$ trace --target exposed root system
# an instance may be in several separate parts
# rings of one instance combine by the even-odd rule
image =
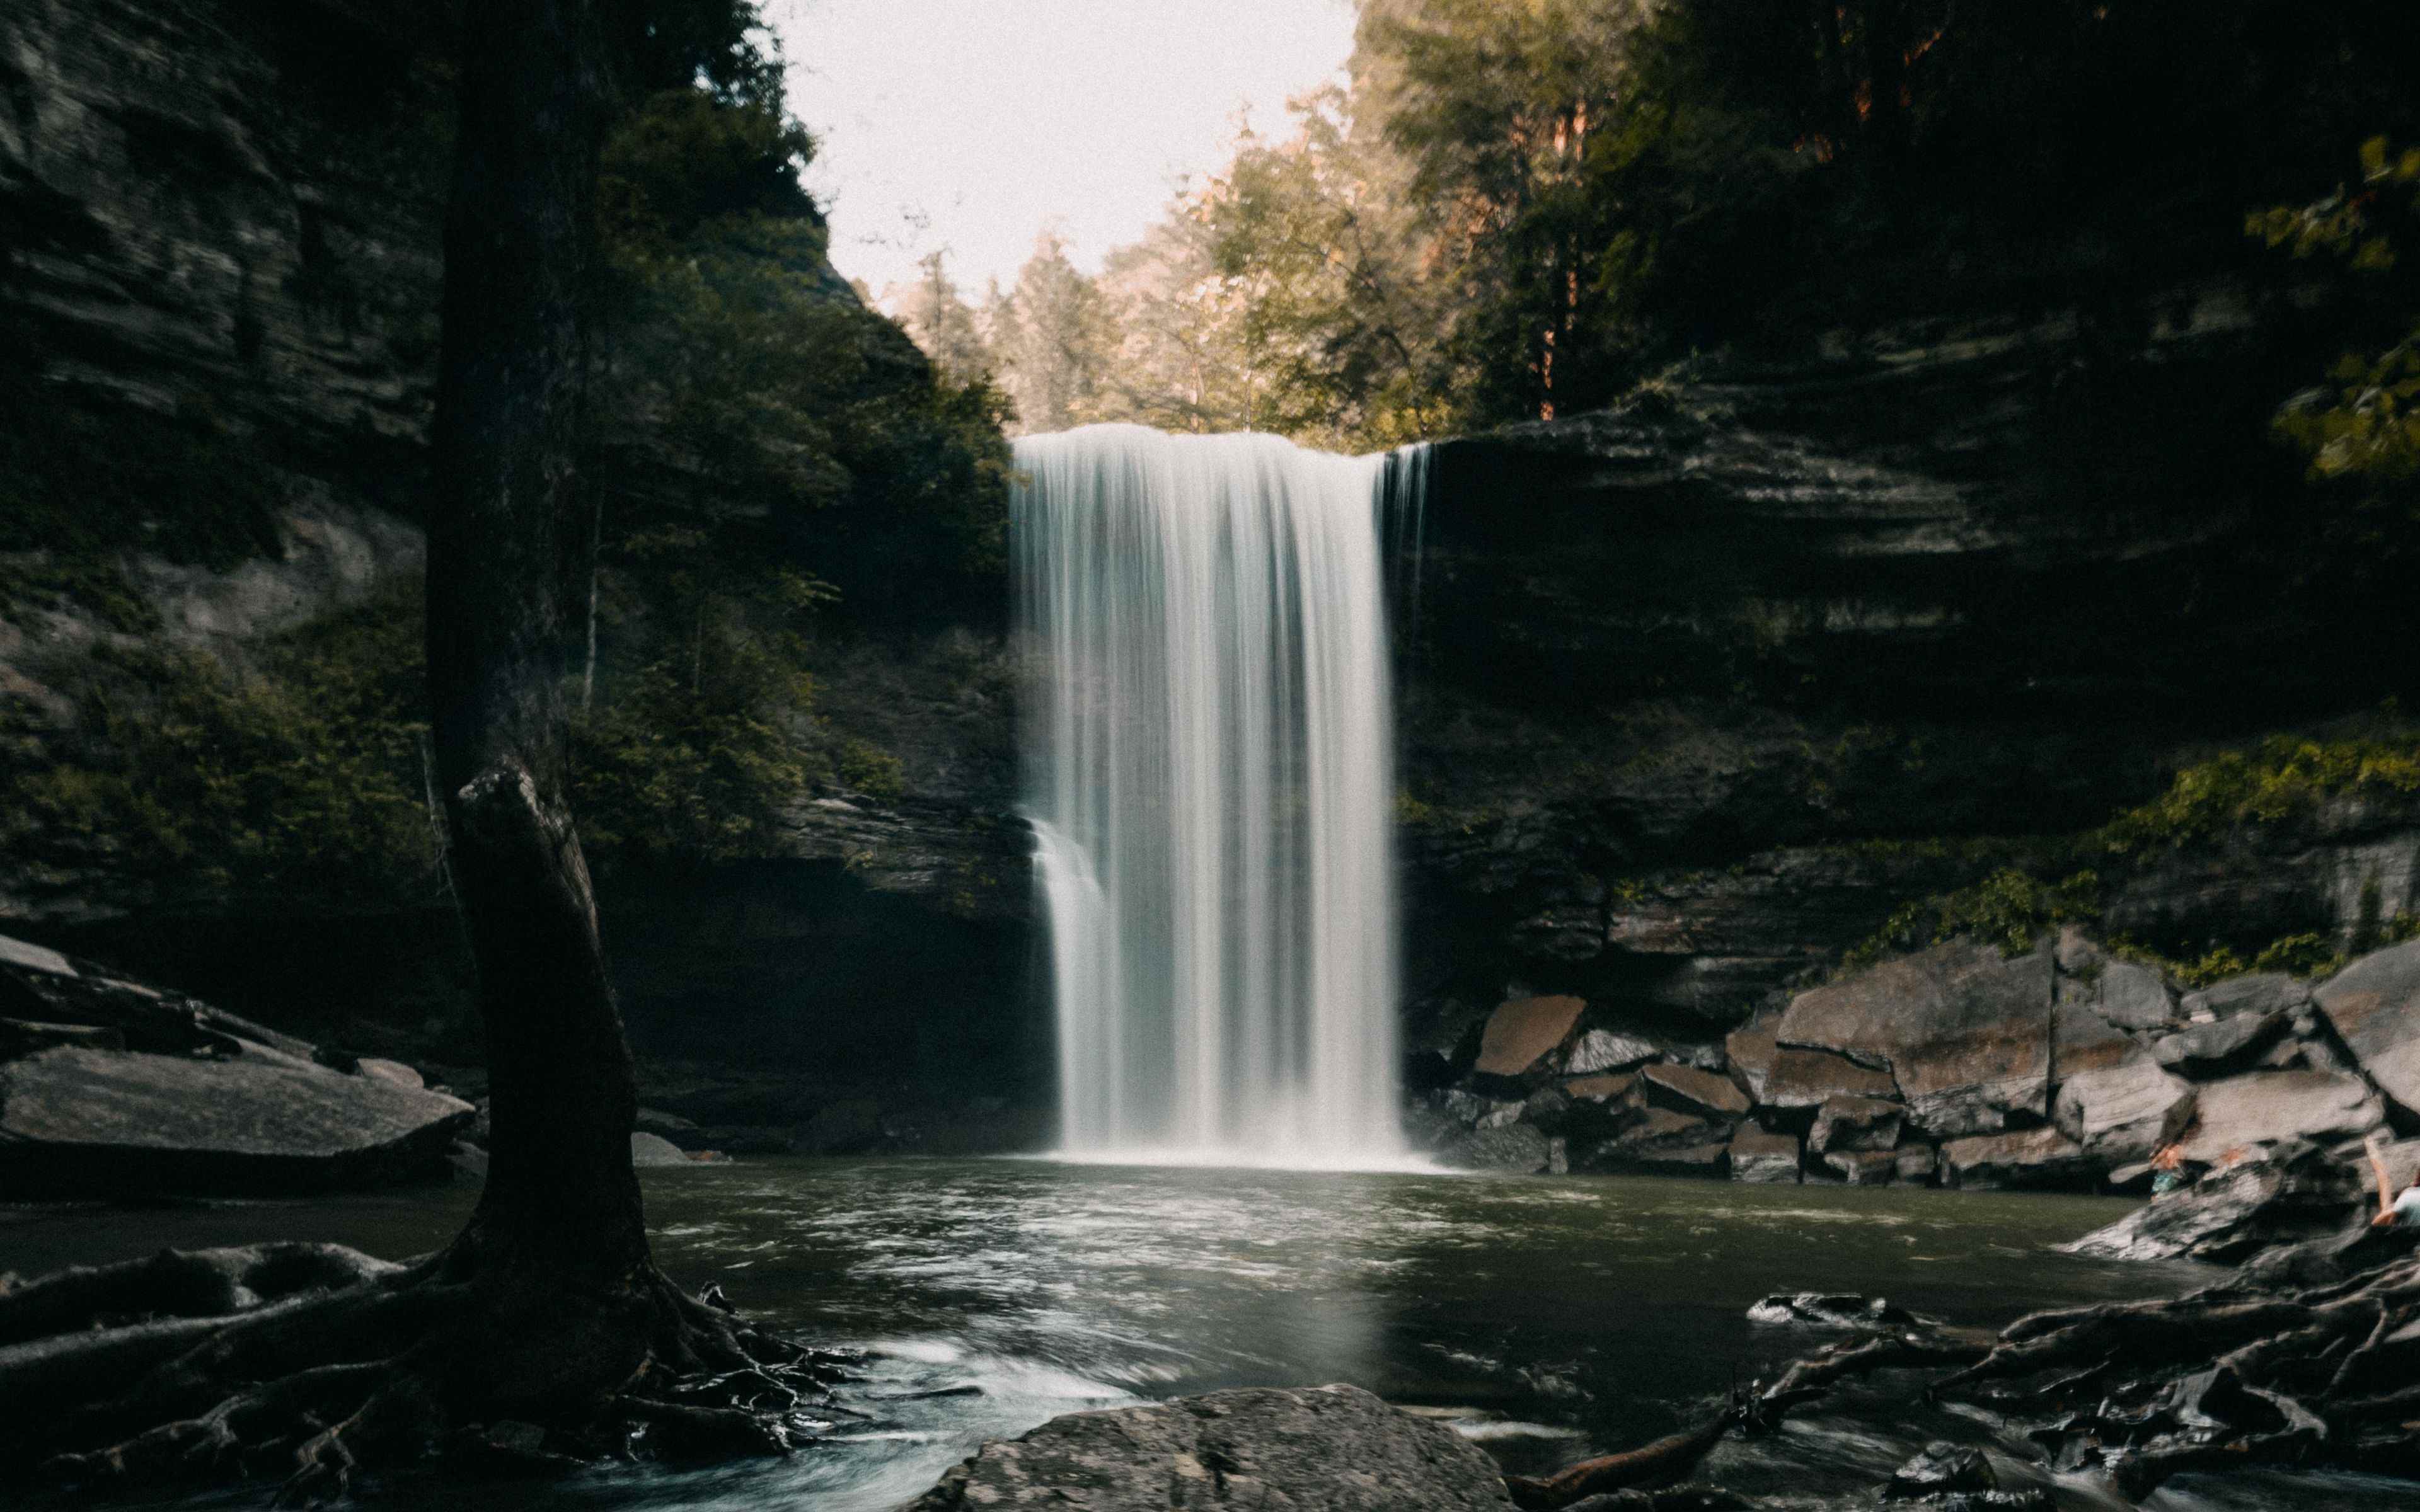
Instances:
[[[335,1245],[289,1244],[162,1254],[144,1260],[0,1284],[0,1474],[110,1490],[274,1477],[283,1504],[307,1504],[342,1495],[358,1469],[445,1452],[475,1472],[547,1473],[605,1458],[688,1459],[783,1454],[846,1413],[827,1405],[850,1358],[803,1350],[683,1292],[649,1267],[605,1292],[559,1289],[534,1305],[531,1288],[489,1285],[463,1242],[411,1265],[396,1265]]]

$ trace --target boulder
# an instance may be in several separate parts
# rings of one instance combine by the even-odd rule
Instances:
[[[2293,1010],[2310,999],[2309,990],[2286,973],[2263,973],[2229,979],[2185,995],[2180,1005],[2184,1018],[2194,1023],[2231,1018],[2242,1014],[2263,1015]]]
[[[2316,995],[2321,1011],[2363,1070],[2384,1093],[2409,1113],[2420,1114],[2420,940],[2362,957],[2320,987]]]
[[[2295,1243],[2347,1227],[2362,1197],[2363,1182],[2352,1167],[2307,1140],[2288,1139],[2248,1159],[2156,1196],[2123,1218],[2061,1247],[2075,1254],[2133,1260],[2189,1258],[2232,1264],[2273,1246]]]
[[[1724,1044],[1730,1077],[1757,1103],[1766,1102],[1767,1083],[1780,1053],[1775,1031],[1778,1019],[1761,1015],[1747,1025],[1729,1034]]]
[[[1596,1028],[1581,1035],[1567,1055],[1563,1069],[1566,1075],[1586,1075],[1623,1071],[1661,1058],[1662,1053],[1655,1044],[1637,1037]]]
[[[2191,1085],[2168,1073],[2134,1037],[2112,1026],[2095,1011],[2071,1004],[2061,1004],[2055,1013],[2054,1067],[2058,1085],[2051,1114],[2057,1129],[2096,1156],[2114,1165],[2143,1160],[2180,1134],[2190,1121],[2195,1103]]]
[[[1634,1116],[1611,1138],[1601,1141],[1585,1155],[1584,1168],[1595,1171],[1643,1171],[1674,1174],[1719,1175],[1727,1159],[1731,1130],[1730,1120],[1712,1120],[1664,1108],[1647,1107]]]
[[[2168,1072],[2145,1054],[2119,1064],[2083,1072],[2062,1080],[2054,1105],[2054,1121],[2059,1132],[2105,1163],[2142,1161],[2177,1138],[2190,1125],[2196,1109],[2196,1091],[2192,1085]]]
[[[2196,1119],[2183,1140],[2182,1153],[2188,1161],[2210,1165],[2262,1144],[2297,1136],[2329,1142],[2364,1134],[2383,1123],[2383,1109],[2377,1096],[2357,1077],[2310,1071],[2257,1072],[2199,1086]]]
[[[1859,1065],[1839,1055],[1820,1051],[1786,1048],[1779,1050],[1765,1079],[1760,1103],[1782,1109],[1814,1108],[1839,1096],[1896,1100],[1900,1088],[1889,1072]]]
[[[1871,1097],[1842,1096],[1829,1099],[1819,1107],[1807,1140],[1807,1150],[1817,1153],[1838,1151],[1889,1151],[1897,1145],[1905,1112],[1898,1103]]]
[[[1835,1149],[1824,1153],[1823,1159],[1824,1166],[1853,1185],[1887,1184],[1896,1175],[1897,1158],[1892,1150]]]
[[[1892,1072],[1915,1125],[1938,1137],[1989,1131],[2048,1114],[2051,1073],[2051,1011],[2055,981],[2052,949],[2047,943],[2023,957],[2004,958],[1996,948],[1962,939],[1885,963],[1794,998],[1776,1030],[1780,1044],[1832,1052]]]
[[[0,1065],[0,1197],[262,1195],[348,1189],[445,1173],[449,1148],[474,1118],[472,1106],[449,1096],[343,1073],[254,1044],[219,1058],[73,1048],[52,1049]]]
[[[1747,1096],[1726,1076],[1709,1071],[1680,1065],[1650,1065],[1638,1073],[1640,1089],[1649,1103],[1690,1115],[1736,1118],[1747,1114],[1751,1105]]]
[[[1894,1154],[1897,1179],[1901,1184],[1929,1185],[1933,1181],[1939,1167],[1939,1153],[1933,1146],[1918,1144],[1900,1147]]]
[[[1517,1077],[1529,1073],[1538,1063],[1565,1044],[1586,1006],[1579,997],[1564,995],[1512,999],[1499,1006],[1486,1022],[1475,1072],[1484,1075]]]
[[[629,1136],[631,1157],[634,1166],[685,1165],[690,1163],[689,1155],[678,1147],[659,1135],[644,1132],[634,1132]]]
[[[1772,1183],[1793,1183],[1802,1180],[1800,1142],[1796,1134],[1770,1133],[1752,1123],[1744,1123],[1732,1137],[1729,1152],[1730,1172],[1733,1180]]]
[[[1942,1161],[1949,1184],[1968,1189],[2071,1187],[2089,1183],[2106,1166],[2054,1126],[1973,1136],[1951,1140],[1941,1148]]]
[[[1199,1512],[1218,1508],[1253,1508],[1275,1512],[1500,1512],[1512,1506],[1498,1467],[1485,1452],[1444,1425],[1404,1413],[1357,1387],[1333,1385],[1308,1389],[1248,1388],[1141,1406],[1061,1416],[1013,1441],[989,1441],[906,1512],[1081,1508],[1088,1512]]]
[[[2103,965],[2096,981],[2097,995],[2091,1007],[2107,1023],[2119,1028],[2142,1030],[2161,1028],[2178,1018],[2177,1003],[2162,974],[2150,967],[2130,962],[2111,961]]]
[[[2182,1074],[2205,1079],[2249,1068],[2257,1062],[2285,1027],[2288,1017],[2282,1010],[2264,1012],[2242,1012],[2226,1018],[2194,1025],[2164,1036],[2153,1044],[2153,1053],[2160,1064]]]

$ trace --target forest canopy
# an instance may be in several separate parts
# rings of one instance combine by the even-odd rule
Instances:
[[[1293,101],[1282,127],[1241,131],[1228,165],[1176,195],[1161,223],[1088,278],[1049,236],[1012,287],[971,300],[951,285],[944,262],[887,301],[913,333],[961,371],[995,371],[1028,430],[1117,419],[1187,429],[1259,428],[1357,449],[1599,407],[1693,352],[1790,345],[1823,329],[1988,311],[2023,318],[2070,311],[2099,341],[2120,345],[2151,321],[2157,301],[2214,277],[2273,290],[2316,270],[2278,268],[2242,236],[2246,212],[2307,200],[2342,182],[2366,140],[2420,141],[2420,10],[2352,1],[2206,0],[1363,0],[1347,82]]]

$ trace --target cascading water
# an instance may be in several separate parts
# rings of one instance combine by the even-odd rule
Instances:
[[[1320,1166],[1403,1164],[1395,1089],[1396,906],[1392,853],[1393,734],[1378,518],[1387,460],[1318,455],[1267,436],[1172,437],[1133,426],[1101,426],[1018,441],[1013,522],[1021,640],[1036,659],[1029,706],[1027,806],[1039,836],[1037,870],[1051,925],[1064,1153],[1076,1157]]]

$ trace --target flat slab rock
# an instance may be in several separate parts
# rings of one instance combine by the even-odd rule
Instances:
[[[1499,1006],[1491,1015],[1483,1030],[1481,1051],[1475,1070],[1485,1074],[1517,1076],[1526,1072],[1542,1058],[1561,1046],[1574,1030],[1585,1007],[1582,998],[1565,995],[1513,999]]]
[[[1891,1071],[1915,1125],[1938,1137],[2007,1128],[2012,1114],[2040,1118],[2048,1112],[2051,1073],[2051,1012],[2055,982],[2053,954],[2047,945],[2021,958],[2005,959],[1995,948],[1961,939],[1885,963],[1793,998],[1776,1031],[1780,1044],[1831,1052]]]
[[[372,1076],[347,1075],[265,1048],[248,1047],[244,1054],[222,1059],[61,1047],[0,1065],[0,1196],[248,1194],[342,1189],[442,1171],[449,1145],[474,1117],[470,1103]]]
[[[2376,1094],[2358,1077],[2314,1071],[2280,1071],[2250,1073],[2198,1087],[2196,1119],[2185,1135],[2182,1153],[2190,1161],[2210,1165],[2259,1145],[2296,1136],[2329,1142],[2364,1134],[2384,1122],[2383,1109]]]
[[[1512,1507],[1497,1467],[1484,1452],[1449,1428],[1398,1411],[1357,1387],[1335,1385],[1305,1389],[1240,1389],[1140,1407],[1063,1415],[1016,1440],[989,1442],[905,1512],[949,1512],[975,1508],[1082,1508],[1086,1512],[1175,1512],[1215,1508],[1250,1508],[1280,1512],[1473,1512]]]

